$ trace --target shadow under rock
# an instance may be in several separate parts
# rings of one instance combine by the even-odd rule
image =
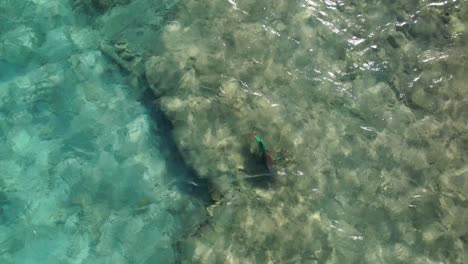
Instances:
[[[140,100],[146,108],[147,108],[152,119],[158,126],[158,131],[156,133],[164,139],[160,147],[160,151],[170,160],[169,173],[172,175],[184,175],[184,179],[178,179],[179,184],[177,184],[177,188],[182,192],[189,194],[193,197],[199,199],[207,206],[212,204],[209,190],[210,188],[208,180],[198,177],[196,171],[186,164],[179,150],[175,144],[175,142],[171,133],[172,127],[171,123],[165,116],[160,109],[154,106],[154,103],[157,98],[150,89],[146,89],[141,95]]]

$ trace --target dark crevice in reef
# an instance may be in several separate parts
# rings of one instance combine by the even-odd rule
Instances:
[[[179,190],[188,194],[195,199],[201,200],[206,209],[217,202],[213,198],[213,192],[214,188],[208,179],[199,178],[196,172],[191,166],[187,165],[178,148],[172,135],[173,126],[170,120],[168,120],[162,111],[155,106],[155,101],[158,99],[150,89],[146,88],[140,96],[139,100],[148,110],[152,120],[158,125],[158,129],[157,134],[164,139],[165,144],[162,145],[160,151],[173,162],[180,165],[175,170],[171,170],[170,173],[174,175],[184,175],[189,177],[182,181],[182,184],[178,184]],[[188,226],[184,234],[173,242],[172,246],[176,254],[176,258],[174,263],[182,263],[181,246],[184,240],[198,233],[211,223],[209,214],[205,214],[194,226]]]
[[[160,109],[156,108],[154,103],[157,98],[150,89],[145,89],[139,99],[148,110],[152,120],[156,123],[158,129],[157,133],[163,140],[165,144],[162,144],[160,151],[174,163],[178,166],[171,166],[177,169],[171,171],[171,174],[178,175],[188,175],[188,178],[182,179],[181,184],[177,184],[180,191],[190,194],[193,198],[200,199],[207,206],[211,205],[212,203],[209,192],[210,188],[210,183],[205,179],[198,177],[196,171],[188,165],[187,165],[175,143],[171,133],[172,129],[172,124],[165,116]]]

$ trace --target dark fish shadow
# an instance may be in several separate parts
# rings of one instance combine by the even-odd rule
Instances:
[[[252,153],[248,147],[249,146],[244,146],[242,150],[242,155],[246,158],[244,164],[245,172],[244,170],[244,175],[240,176],[244,179],[243,180],[252,186],[252,187],[266,189],[270,188],[276,181],[276,175],[270,172],[263,161],[260,153]]]

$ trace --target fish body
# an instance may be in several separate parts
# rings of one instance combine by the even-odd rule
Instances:
[[[269,151],[266,151],[263,158],[263,161],[269,173],[271,173],[274,177],[277,173],[276,166],[276,161],[274,157],[273,157]]]
[[[262,160],[265,166],[268,171],[272,176],[276,175],[277,170],[276,169],[276,160],[271,154],[268,150],[265,142],[261,137],[257,136],[256,135],[255,139],[258,144],[260,152],[262,156]]]

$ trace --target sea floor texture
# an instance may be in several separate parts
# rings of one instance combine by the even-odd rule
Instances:
[[[309,0],[6,0],[0,2],[0,263],[79,263],[145,264],[156,263],[360,263],[468,263],[468,1]]]

